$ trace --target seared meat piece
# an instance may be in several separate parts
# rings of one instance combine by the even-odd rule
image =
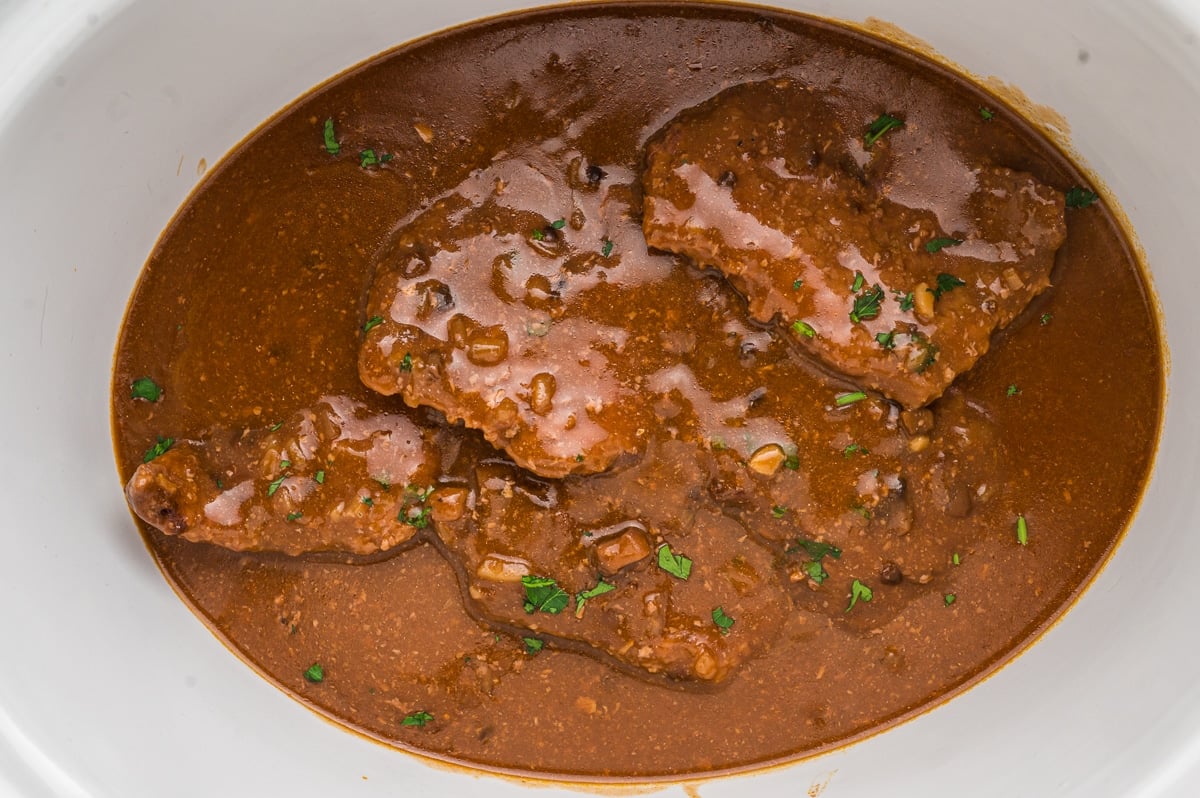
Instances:
[[[638,366],[625,350],[638,332],[620,293],[667,276],[674,259],[649,255],[637,223],[629,217],[633,175],[609,166],[602,181],[589,181],[582,161],[571,153],[532,152],[506,158],[475,174],[421,214],[399,226],[378,257],[377,273],[369,296],[359,370],[365,385],[386,395],[399,394],[411,406],[429,405],[477,430],[530,471],[552,477],[605,470],[620,454],[639,451],[649,415],[638,387]]]
[[[894,129],[866,146],[863,134],[876,113],[840,105],[789,79],[735,86],[673,120],[646,148],[644,232],[650,245],[720,269],[747,298],[751,315],[762,322],[777,319],[791,328],[799,346],[833,368],[913,409],[930,402],[987,351],[992,333],[1010,323],[1048,283],[1055,253],[1065,238],[1064,195],[1021,172],[962,160],[946,142],[925,142],[920,130]]]
[[[691,444],[668,440],[633,468],[587,478],[555,482],[534,480],[502,461],[485,462],[477,468],[473,513],[435,524],[439,538],[459,567],[475,609],[488,620],[567,646],[602,652],[633,668],[685,680],[722,681],[743,661],[769,648],[789,608],[788,598],[774,571],[772,555],[707,499],[703,489],[710,465],[704,452]]]
[[[426,433],[404,414],[371,414],[363,405],[343,397],[328,397],[314,409],[301,412],[276,427],[238,431],[216,431],[200,440],[177,442],[164,453],[137,468],[125,489],[130,506],[141,519],[164,533],[240,551],[275,551],[293,555],[311,552],[341,552],[363,555],[386,551],[409,541],[430,519],[424,503],[437,466],[435,451],[425,438]]]

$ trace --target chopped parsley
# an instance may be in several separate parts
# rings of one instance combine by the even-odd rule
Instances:
[[[914,297],[913,292],[908,292],[897,298],[901,312],[907,312],[912,310],[914,305]]]
[[[903,126],[904,122],[900,119],[891,115],[884,113],[871,123],[867,129],[864,138],[864,148],[869,149],[884,135],[892,130]]]
[[[736,621],[731,616],[727,615],[721,606],[717,606],[712,611],[712,617],[714,624],[719,628],[721,635],[727,635]]]
[[[886,350],[890,350],[894,349],[895,345],[894,339],[895,335],[895,331],[890,331],[885,333],[882,332],[875,335],[876,342],[880,344],[880,346]]]
[[[289,522],[295,521],[301,518],[303,515],[302,511],[295,511],[289,512],[286,516],[286,520]]]
[[[545,239],[545,235],[541,229],[534,229],[531,233],[531,237],[535,240],[540,241]]]
[[[938,273],[936,280],[936,287],[931,290],[934,295],[935,300],[939,299],[944,294],[959,287],[966,285],[965,281],[960,279],[953,275],[946,273]]]
[[[382,324],[384,320],[382,316],[378,315],[373,315],[363,324],[362,329],[364,333],[368,332],[372,329]]]
[[[797,453],[788,453],[784,462],[784,467],[790,470],[797,471],[799,470],[799,458]]]
[[[153,403],[158,401],[162,394],[162,390],[150,377],[142,377],[133,381],[131,385],[131,398],[136,399],[142,399]]]
[[[964,240],[951,237],[937,237],[927,242],[924,246],[926,252],[933,254],[938,252],[947,247],[954,247],[962,244]]]
[[[279,476],[268,485],[267,494],[268,497],[273,496],[281,486],[283,482],[287,479],[287,474]]]
[[[1099,200],[1099,196],[1093,191],[1076,186],[1067,191],[1065,197],[1065,203],[1067,208],[1085,208],[1095,203]]]
[[[779,519],[783,518],[787,514],[788,510],[785,506],[780,505],[776,505],[772,507],[771,512],[773,517]]]
[[[856,578],[852,583],[850,600],[845,612],[848,613],[860,600],[864,602],[870,602],[873,598],[873,590]]]
[[[944,595],[944,600],[945,606],[950,607],[956,600],[956,595],[952,593],[948,593]]]
[[[952,565],[957,566],[961,564],[961,560],[960,555],[956,552],[954,552],[951,559]]]
[[[659,568],[682,580],[687,580],[691,572],[693,561],[685,556],[673,553],[669,544],[664,544],[658,551],[658,564]]]
[[[565,218],[561,218],[551,222],[551,227],[556,230],[561,230],[565,227],[566,223]]]
[[[824,568],[822,564],[818,559],[805,563],[802,567],[807,576],[817,584],[822,584],[830,576]]]
[[[369,507],[374,505],[373,497],[368,496],[361,496],[360,499],[361,503]]]
[[[316,483],[320,484],[324,484],[325,480],[325,470],[318,470],[315,474],[313,478]]]
[[[1047,312],[1042,314],[1040,318],[1040,324],[1044,326],[1050,322],[1053,317],[1052,313]]]
[[[983,121],[988,122],[992,121],[996,116],[995,112],[986,107],[981,106],[978,110],[979,114]]]
[[[814,338],[816,333],[814,328],[806,322],[799,320],[792,322],[791,328],[794,332],[809,338]]]
[[[406,353],[401,360],[399,366],[400,371],[405,372],[411,372],[413,369],[413,361],[410,353]]]
[[[1016,384],[1010,384],[1006,390],[1006,396],[1011,397],[1022,392]]]
[[[836,559],[840,559],[842,552],[840,548],[834,545],[822,542],[798,538],[794,546],[787,549],[787,552],[792,553],[803,551],[815,560],[822,560],[826,555]]]
[[[291,467],[291,460],[284,459],[279,462],[279,468],[282,472],[282,470],[286,470]]]
[[[793,281],[792,286],[792,290],[799,290],[803,285],[803,279],[798,278]]]
[[[378,484],[379,484],[382,490],[387,491],[391,489],[391,481],[385,477],[377,476],[373,476],[372,479]],[[429,491],[427,489],[423,497],[419,490],[416,493],[421,500],[427,498]]]
[[[156,442],[144,453],[142,462],[147,463],[166,453],[170,449],[174,442],[174,438],[158,436]]]
[[[419,711],[406,716],[401,720],[401,725],[407,727],[423,727],[434,720],[434,716],[426,711]]]
[[[865,279],[861,272],[856,270],[854,280],[851,287],[851,293],[858,293],[864,285]]]
[[[551,578],[532,575],[522,576],[522,582],[525,592],[524,611],[530,615],[539,611],[554,615],[559,613],[566,608],[570,601],[569,595]]]
[[[576,607],[575,614],[576,618],[582,618],[585,605],[591,599],[609,592],[615,590],[615,586],[600,579],[595,587],[588,589],[577,594],[576,599]]]
[[[419,530],[427,528],[429,526],[431,515],[431,509],[427,507],[421,508],[415,506],[402,509],[396,519]]]
[[[866,455],[870,453],[868,449],[857,442],[853,442],[843,448],[843,456],[848,459],[856,454]]]
[[[319,683],[324,680],[325,674],[323,666],[319,663],[314,663],[307,668],[303,673],[304,678],[311,683]]]
[[[268,428],[271,432],[277,431],[283,426],[283,422],[281,421],[275,423]]]
[[[522,637],[526,653],[531,655],[535,655],[541,651],[544,647],[544,642],[538,638],[532,637]]]
[[[608,258],[612,254],[614,247],[614,242],[608,238],[604,238],[601,253],[603,257]]]
[[[874,286],[856,297],[849,315],[851,321],[855,323],[874,318],[879,315],[885,294],[882,288],[878,284]]]
[[[868,521],[871,520],[872,516],[871,510],[862,504],[854,504],[851,508],[853,511]]]
[[[360,167],[364,168],[386,164],[394,158],[394,155],[386,153],[381,153],[377,155],[373,149],[366,149],[359,152],[360,163]]]
[[[862,391],[857,391],[840,394],[834,398],[836,407],[845,407],[863,400],[867,398],[867,394]]]
[[[334,122],[332,118],[327,118],[324,123],[323,131],[324,145],[326,152],[332,155],[338,155],[340,152],[340,144],[335,136]]]
[[[1023,546],[1027,546],[1029,541],[1028,534],[1028,525],[1024,515],[1018,515],[1016,529],[1016,534],[1018,543]]]

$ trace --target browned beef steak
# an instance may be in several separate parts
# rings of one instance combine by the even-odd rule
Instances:
[[[920,130],[904,129],[898,116],[882,136],[864,135],[876,114],[842,106],[794,81],[778,80],[735,86],[673,120],[649,143],[643,182],[645,193],[644,233],[650,245],[720,269],[747,298],[751,315],[762,322],[777,319],[792,328],[797,344],[824,363],[911,408],[928,404],[987,351],[992,333],[1010,323],[1048,283],[1054,257],[1065,236],[1063,195],[1029,175],[961,157],[951,142],[925,141]]]
[[[426,433],[404,414],[371,415],[362,405],[342,397],[331,397],[280,424],[254,430],[213,432],[202,440],[177,442],[136,469],[126,488],[129,503],[139,517],[162,532],[196,542],[209,542],[240,551],[276,551],[293,555],[311,552],[341,552],[364,555],[388,550],[408,541],[430,521],[424,502],[437,465],[435,450],[425,441]]]

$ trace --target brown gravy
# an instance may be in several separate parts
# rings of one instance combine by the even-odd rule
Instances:
[[[530,655],[518,629],[471,614],[447,552],[427,543],[372,558],[239,553],[141,528],[166,577],[227,643],[285,691],[339,722],[397,746],[485,768],[563,777],[648,778],[733,770],[819,752],[912,715],[971,684],[1009,659],[1062,612],[1106,560],[1134,510],[1150,468],[1161,413],[1163,358],[1154,310],[1136,259],[1113,217],[1099,204],[1065,211],[1068,231],[1047,291],[993,341],[992,350],[936,403],[932,449],[904,461],[912,474],[934,474],[938,452],[960,464],[973,494],[965,512],[946,512],[947,497],[913,479],[912,527],[896,538],[869,517],[844,522],[842,560],[825,559],[826,579],[794,578],[804,559],[773,548],[791,603],[771,646],[711,686],[640,673],[566,642]],[[330,396],[348,397],[379,414],[404,406],[363,386],[356,363],[374,260],[396,226],[504,153],[565,143],[594,162],[638,174],[645,141],[678,113],[735,84],[780,75],[908,113],[907,124],[1065,192],[1087,178],[997,101],[952,74],[879,41],[802,16],[718,5],[612,4],[518,14],[435,35],[382,55],[304,96],[228,155],[177,215],[148,261],[129,308],[116,357],[112,411],[121,476],[128,479],[156,438],[200,439],[211,429],[265,428]],[[668,279],[720,295],[742,338],[763,341],[749,371],[742,350],[712,351],[701,387],[714,402],[744,397],[760,384],[762,367],[778,375],[769,390],[814,401],[855,387],[792,354],[769,327],[751,322],[732,290],[714,275],[679,264]],[[838,491],[866,468],[846,452],[854,436],[831,440],[846,416],[829,413],[811,427],[830,437],[810,491],[850,506]],[[129,385],[146,376],[164,389],[159,401],[131,400]],[[904,581],[888,585],[879,577],[881,551],[904,564]],[[343,152],[333,157],[322,147],[322,122],[332,117]],[[872,587],[873,599],[845,609],[855,578]],[[386,164],[362,166],[361,150],[394,155]],[[773,410],[798,440],[806,429],[785,417],[786,402]],[[763,527],[774,519],[750,513],[738,522]],[[1027,520],[1027,546],[1017,541],[1017,517]],[[304,676],[315,662],[324,670],[319,683]],[[956,442],[955,429],[972,431],[971,445]],[[661,307],[680,292],[650,293]]]

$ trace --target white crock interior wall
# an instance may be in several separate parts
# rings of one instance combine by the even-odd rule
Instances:
[[[336,3],[221,0],[138,2],[0,1],[0,327],[4,340],[0,479],[5,511],[0,580],[0,793],[19,795],[141,796],[518,795],[527,789],[512,781],[451,773],[354,737],[323,721],[272,688],[221,646],[170,592],[138,540],[119,493],[110,447],[107,400],[111,355],[126,298],[155,237],[196,182],[199,158],[211,164],[265,117],[330,74],[414,35],[517,5],[499,0],[429,3],[346,0]],[[1200,119],[1200,10],[1194,2],[911,0],[796,0],[799,9],[858,21],[873,15],[898,24],[980,75],[998,75],[1069,118],[1074,146],[1125,206],[1152,265],[1174,354],[1167,425],[1156,477],[1128,541],[1068,619],[999,675],[931,714],[848,749],[775,772],[703,784],[703,796],[794,795],[829,778],[824,796],[1190,795],[1200,784],[1189,772],[1200,747],[1200,695],[1194,613],[1200,594],[1198,379],[1200,368],[1191,346],[1200,334],[1191,306],[1200,292],[1199,170],[1192,151]],[[1120,335],[1099,317],[1096,335]]]

